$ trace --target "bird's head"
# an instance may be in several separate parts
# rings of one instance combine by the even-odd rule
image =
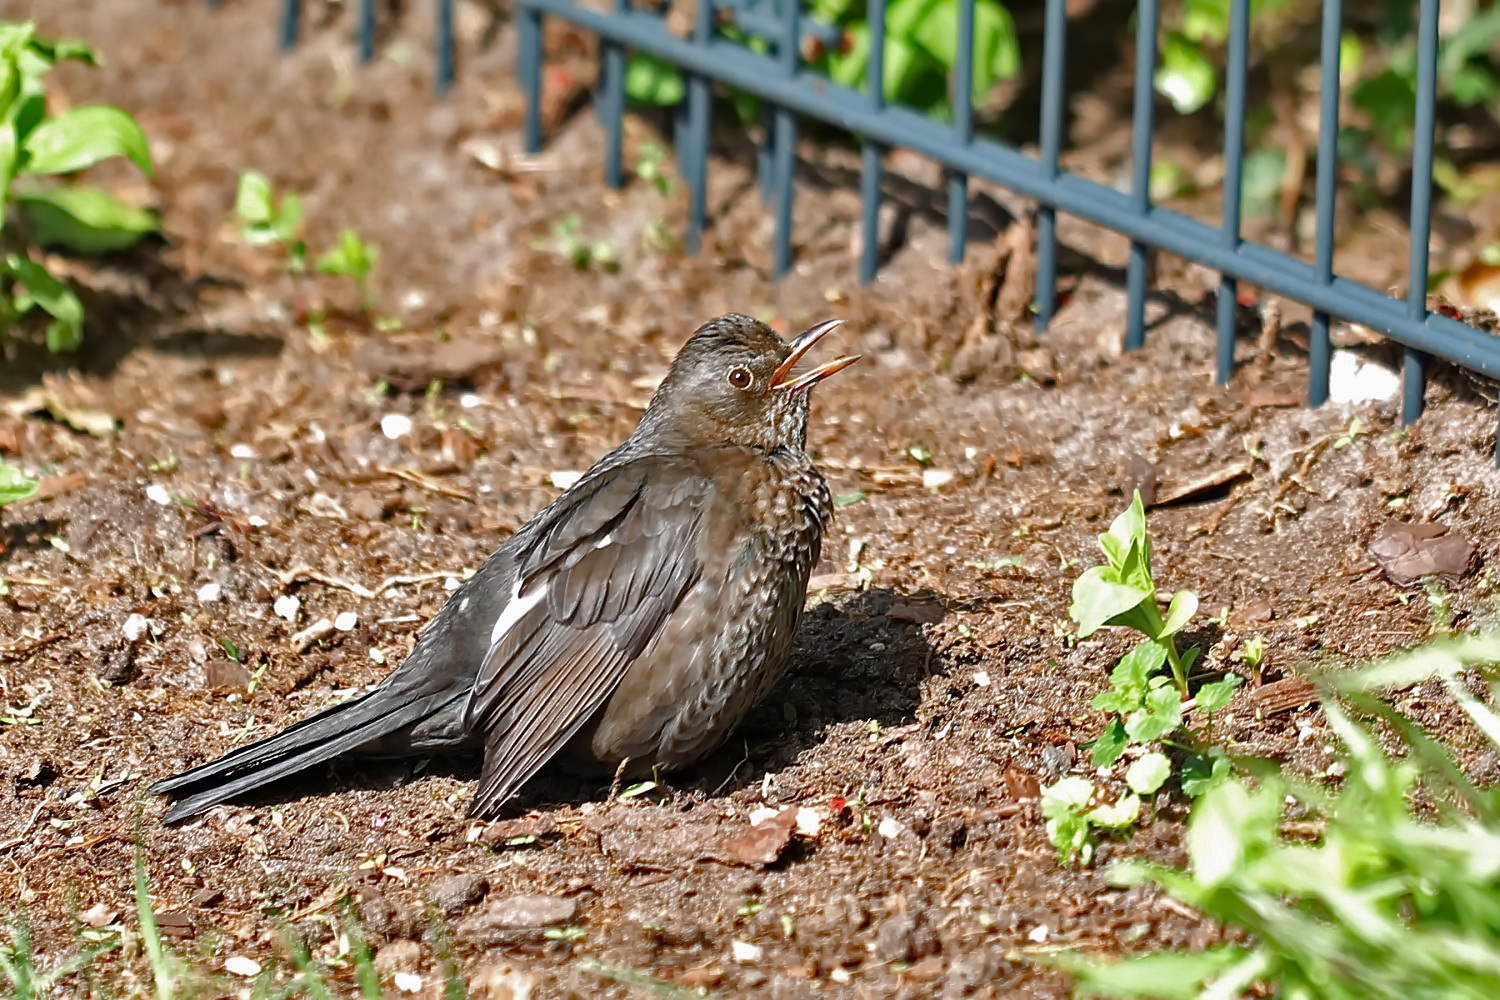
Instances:
[[[695,444],[730,444],[769,449],[779,446],[804,448],[810,391],[815,384],[858,361],[858,356],[842,356],[797,375],[792,370],[819,340],[843,322],[831,319],[815,325],[785,344],[767,325],[745,315],[728,314],[704,323],[682,347],[648,407],[640,428]]]

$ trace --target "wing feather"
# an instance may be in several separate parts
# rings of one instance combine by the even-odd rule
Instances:
[[[665,457],[639,460],[606,474],[571,505],[559,505],[519,562],[515,599],[543,595],[494,640],[477,677],[468,710],[469,727],[486,734],[484,770],[470,811],[477,816],[492,813],[592,718],[699,578],[698,551],[711,483],[691,461]]]

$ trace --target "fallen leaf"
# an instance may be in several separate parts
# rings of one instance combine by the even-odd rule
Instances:
[[[730,859],[748,865],[768,865],[774,863],[789,844],[796,829],[798,810],[796,806],[788,806],[741,834],[724,840],[722,844],[722,852]]]
[[[1413,523],[1392,520],[1382,525],[1368,544],[1368,550],[1390,581],[1401,586],[1407,586],[1430,575],[1462,576],[1471,568],[1475,554],[1475,546],[1464,536],[1449,532],[1447,525],[1436,523]]]

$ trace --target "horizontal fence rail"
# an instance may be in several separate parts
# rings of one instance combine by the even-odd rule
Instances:
[[[974,2],[960,2],[950,122],[885,101],[886,0],[868,0],[870,53],[862,92],[841,86],[803,65],[804,43],[838,44],[842,29],[805,17],[800,0],[697,0],[691,32],[669,30],[664,9],[632,9],[629,0],[602,0],[597,8],[571,0],[517,0],[518,75],[526,100],[524,140],[529,152],[541,149],[542,19],[554,16],[599,37],[602,51],[598,106],[606,135],[605,182],[621,186],[626,56],[640,52],[676,66],[687,78],[676,139],[679,166],[690,194],[687,247],[696,252],[707,222],[706,181],[715,84],[760,98],[765,109],[757,176],[775,221],[774,272],[779,278],[791,267],[795,153],[798,118],[816,119],[863,139],[860,278],[868,283],[876,275],[883,154],[904,147],[946,167],[951,261],[961,261],[967,243],[969,178],[982,178],[1037,202],[1037,324],[1045,330],[1057,309],[1058,246],[1056,212],[1075,216],[1129,237],[1125,347],[1137,348],[1144,342],[1150,254],[1165,250],[1218,271],[1216,377],[1222,385],[1232,375],[1239,283],[1248,282],[1311,307],[1308,404],[1318,406],[1328,399],[1333,317],[1364,326],[1404,346],[1402,419],[1410,424],[1422,411],[1429,359],[1438,358],[1500,381],[1500,339],[1426,308],[1435,126],[1439,0],[1421,0],[1418,15],[1418,64],[1413,143],[1409,284],[1404,302],[1333,272],[1340,94],[1339,61],[1344,12],[1342,0],[1323,0],[1320,36],[1320,121],[1314,183],[1315,246],[1310,263],[1240,237],[1251,0],[1231,0],[1224,95],[1225,188],[1221,226],[1213,226],[1154,204],[1149,188],[1155,101],[1153,78],[1157,63],[1158,0],[1137,0],[1136,69],[1132,107],[1132,172],[1124,193],[1059,169],[1065,130],[1066,1],[1046,0],[1042,54],[1039,158],[974,132],[973,88]],[[437,89],[446,91],[453,77],[452,0],[438,0]],[[364,59],[374,56],[375,0],[356,0],[356,42]],[[282,41],[296,43],[300,0],[283,0]],[[730,24],[763,42],[764,53],[723,33]]]

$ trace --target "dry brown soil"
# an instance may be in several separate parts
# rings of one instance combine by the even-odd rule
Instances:
[[[1063,946],[1110,953],[1213,940],[1218,932],[1154,891],[1111,889],[1107,862],[1126,853],[1180,862],[1184,806],[1169,798],[1132,838],[1103,846],[1095,868],[1060,868],[1036,810],[1035,787],[1086,764],[1103,716],[1088,706],[1127,637],[1068,638],[1069,589],[1131,485],[1150,467],[1161,497],[1198,480],[1227,482],[1151,512],[1160,585],[1198,592],[1206,667],[1247,673],[1245,689],[1214,728],[1230,749],[1321,772],[1332,747],[1318,710],[1283,696],[1302,663],[1357,660],[1422,640],[1434,621],[1426,594],[1387,582],[1364,549],[1386,519],[1440,520],[1492,555],[1500,479],[1492,465],[1494,412],[1439,387],[1420,423],[1398,436],[1393,405],[1309,409],[1295,323],[1258,362],[1249,311],[1235,385],[1211,384],[1211,276],[1164,262],[1146,349],[1121,356],[1123,242],[1067,221],[1069,298],[1053,331],[1035,343],[1003,282],[1013,200],[981,191],[968,263],[948,267],[937,172],[905,157],[892,160],[891,258],[873,287],[858,287],[854,153],[809,143],[799,188],[796,273],[769,281],[770,228],[733,128],[717,143],[705,253],[679,254],[685,195],[636,180],[617,193],[601,185],[601,132],[586,105],[587,43],[549,32],[549,145],[539,157],[521,156],[508,24],[485,47],[482,8],[462,6],[463,76],[446,102],[430,100],[425,6],[409,11],[373,66],[355,64],[346,22],[314,6],[307,43],[285,59],[274,51],[272,0],[204,4],[155,0],[8,2],[5,9],[102,47],[106,68],[57,74],[69,101],[108,100],[136,113],[154,140],[156,178],[101,170],[102,181],[162,208],[167,240],[102,264],[53,259],[86,289],[92,320],[82,355],[50,360],[23,336],[9,344],[0,375],[0,450],[46,478],[45,497],[5,510],[0,530],[0,898],[29,914],[45,964],[81,948],[79,920],[123,926],[127,944],[96,975],[145,977],[135,926],[131,866],[141,844],[154,905],[177,948],[219,976],[214,992],[244,989],[222,962],[248,956],[285,979],[288,926],[353,989],[336,933],[350,897],[386,979],[438,996],[448,962],[479,996],[618,997],[659,994],[588,971],[587,961],[726,997],[1062,997],[1066,980],[1033,960]],[[344,764],[169,830],[146,784],[298,718],[389,670],[461,576],[558,491],[552,474],[579,470],[627,433],[676,346],[705,318],[734,309],[767,317],[788,333],[828,314],[847,317],[843,345],[866,360],[819,390],[810,445],[841,499],[790,675],[721,754],[651,792],[613,802],[599,785],[550,774],[490,829],[465,818],[474,761]],[[283,274],[276,252],[245,246],[228,220],[237,174],[250,167],[301,193],[315,250],[348,225],[380,246],[373,324],[344,280]],[[801,806],[804,828],[771,863],[744,859],[752,812]],[[553,225],[577,211],[585,239],[614,247],[618,271],[579,269],[555,253]],[[1461,626],[1488,603],[1493,578],[1482,568],[1444,587]],[[1462,741],[1448,703],[1421,688],[1401,695],[1401,706]],[[304,645],[294,634],[346,612],[356,624]],[[1253,677],[1235,654],[1258,633],[1269,653]],[[627,155],[633,163],[655,126],[633,118]],[[412,432],[393,441],[381,429],[387,415],[410,418]],[[73,427],[91,416],[116,422],[103,437]],[[1471,753],[1470,767],[1493,780],[1496,762]],[[272,609],[286,595],[300,602],[288,621]],[[942,485],[923,486],[923,450]],[[1373,278],[1399,281],[1398,259]]]

